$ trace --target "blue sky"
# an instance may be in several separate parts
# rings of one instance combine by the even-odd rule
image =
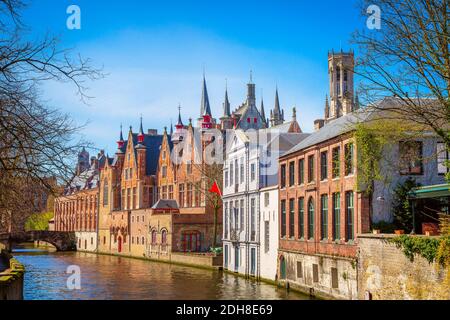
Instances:
[[[297,106],[297,118],[304,132],[312,131],[313,120],[323,116],[324,98],[328,91],[327,72],[327,53],[331,48],[348,50],[351,33],[364,25],[354,2],[334,0],[310,1],[303,0],[291,1],[169,1],[39,0],[31,3],[22,16],[35,37],[46,32],[61,36],[62,46],[73,48],[75,52],[92,59],[94,65],[104,67],[106,78],[89,84],[89,95],[93,96],[88,105],[82,103],[76,95],[73,87],[67,84],[49,83],[43,89],[45,99],[53,106],[71,114],[79,123],[90,122],[82,133],[98,147],[114,153],[120,124],[137,129],[141,113],[146,128],[156,128],[160,131],[177,118],[177,105],[181,103],[183,120],[187,122],[189,117],[197,118],[199,114],[202,76],[204,67],[213,115],[220,118],[226,79],[233,109],[244,101],[250,69],[257,88],[258,103],[263,95],[267,113],[274,103],[275,88],[278,84],[281,105],[285,110],[286,118],[290,118],[292,107]],[[67,30],[66,25],[66,9],[71,3],[81,7],[81,30]]]

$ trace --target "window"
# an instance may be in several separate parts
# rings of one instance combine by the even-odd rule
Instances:
[[[126,193],[125,189],[122,189],[121,193],[122,201],[121,199],[122,205],[123,207],[121,208],[126,209]]]
[[[229,172],[230,186],[234,185],[233,184],[233,171],[234,173],[233,167],[233,163],[231,163],[230,166],[230,174]]]
[[[354,216],[354,196],[352,191],[348,191],[350,192],[346,192],[346,238],[349,242],[350,241],[354,239],[354,222],[353,224]]]
[[[289,163],[289,186],[294,186],[295,182],[295,161],[294,163],[293,161]]]
[[[289,202],[289,236],[290,238],[294,238],[295,236],[295,230],[294,232],[295,224],[295,199],[290,199]]]
[[[314,155],[312,155],[308,157],[308,183],[310,183],[314,181]]]
[[[308,225],[309,223],[308,232],[308,238],[310,239],[314,239],[314,204],[312,196],[309,200],[308,205]]]
[[[254,123],[257,123],[257,118],[254,118]]]
[[[298,168],[299,173],[298,174],[298,183],[299,185],[304,184],[304,159],[300,159],[299,161]]]
[[[337,287],[338,289],[338,272],[337,268],[331,268],[331,274],[332,284],[332,288],[336,289]]]
[[[346,176],[350,175],[354,173],[354,165],[353,167],[354,159],[354,148],[353,143],[349,143],[345,145],[345,174]]]
[[[131,190],[129,187],[127,190],[127,209],[130,210],[131,208]]]
[[[334,178],[338,178],[340,175],[340,147],[337,147],[332,150],[332,177]]]
[[[162,177],[165,178],[167,177],[167,167],[166,166],[162,166]]]
[[[422,175],[423,173],[422,153],[423,149],[423,143],[420,141],[400,141],[399,146],[400,158],[399,156],[400,164],[400,174],[405,175]]]
[[[281,188],[285,188],[286,186],[286,166],[284,163],[282,166],[281,164],[281,169],[280,180],[281,178],[280,184]]]
[[[256,177],[256,166],[253,162],[251,165],[251,181],[254,181]]]
[[[247,118],[247,123],[250,123],[251,121],[251,119],[249,118]]]
[[[132,208],[135,209],[137,208],[137,190],[135,186],[132,190],[133,190],[133,199],[132,197],[133,203]]]
[[[134,216],[131,217],[132,223],[134,223],[134,219],[135,221]]]
[[[282,200],[281,203],[281,230],[280,235],[281,233],[281,238],[285,238],[286,236],[286,200]]]
[[[103,197],[103,206],[104,206],[108,205],[109,197],[109,191],[108,180],[106,179],[104,179]]]
[[[340,193],[334,193],[333,196],[333,236],[334,240],[340,240]]]
[[[227,239],[228,237],[228,216],[229,212],[228,207],[228,202],[225,202],[224,205],[224,227],[223,225],[224,231],[224,238]]]
[[[239,184],[239,166],[237,158],[235,161],[235,183],[238,184]]]
[[[446,166],[446,162],[450,160],[450,153],[446,148],[445,143],[441,142],[437,142],[437,156],[438,174],[443,175],[449,172],[450,168]]]
[[[244,183],[244,160],[245,159],[241,158],[240,163],[240,183]]]
[[[244,228],[244,200],[240,200],[240,229],[243,230]]]
[[[163,186],[161,190],[162,190],[161,200],[162,199],[167,199],[167,186]]]
[[[304,198],[302,197],[298,199],[298,238],[300,239],[304,238]]]
[[[302,278],[303,276],[302,263],[301,261],[297,261],[297,278]]]
[[[136,241],[139,246],[139,241],[140,243],[139,238],[139,237],[136,237]]]
[[[323,240],[328,238],[328,195],[322,195],[321,198],[321,239]]]
[[[251,199],[250,213],[250,217],[251,235],[251,241],[255,241],[256,239],[256,226],[255,207],[255,202],[256,202],[254,198]]]
[[[267,253],[270,249],[270,225],[269,221],[264,221],[264,225],[265,243],[265,253]]]
[[[318,264],[313,264],[313,280],[315,283],[319,282],[319,271]]]
[[[179,204],[180,208],[184,207],[184,198],[185,200],[184,195],[184,184],[180,184],[179,187]]]
[[[270,196],[269,192],[265,192],[264,197],[264,203],[265,207],[268,207],[270,203]]]
[[[325,151],[321,153],[320,161],[321,163],[321,181],[326,180],[327,178],[328,173],[327,152]]]
[[[174,199],[173,194],[173,185],[169,185],[168,190],[169,188],[169,197],[167,198],[171,199]]]
[[[166,151],[163,151],[162,158],[164,161],[166,158]]]
[[[190,161],[187,161],[186,166],[186,170],[187,174],[192,174],[192,165]]]
[[[192,191],[192,183],[188,183],[187,186],[187,207],[192,207],[193,194]]]
[[[167,244],[167,231],[165,230],[163,230],[161,236],[161,243],[163,244]]]
[[[224,181],[225,187],[228,187],[228,171],[224,171]]]

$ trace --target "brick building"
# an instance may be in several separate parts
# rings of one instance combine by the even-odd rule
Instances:
[[[80,153],[78,159],[76,174],[69,185],[64,189],[63,194],[55,199],[54,210],[53,227],[55,231],[61,231],[74,232],[76,237],[77,250],[84,251],[96,251],[97,247],[98,206],[99,186],[99,170],[105,165],[107,158],[102,150],[97,157],[92,157],[88,163],[89,153],[84,149]]]
[[[315,120],[315,132],[301,142],[281,157],[279,161],[279,226],[278,278],[304,291],[337,298],[358,299],[358,272],[357,267],[358,235],[370,232],[371,222],[392,221],[392,192],[397,184],[411,178],[424,185],[443,183],[443,176],[439,176],[438,150],[439,140],[429,132],[421,132],[414,136],[415,141],[393,141],[383,150],[380,162],[381,171],[384,177],[373,182],[373,190],[370,196],[364,192],[364,186],[358,187],[358,146],[354,138],[355,125],[377,119],[394,104],[400,102],[394,98],[387,98],[377,102],[377,108],[358,109],[358,100],[353,93],[353,53],[329,54],[330,93],[330,102],[326,98],[325,119]]]

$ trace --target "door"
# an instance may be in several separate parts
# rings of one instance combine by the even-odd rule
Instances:
[[[255,275],[256,273],[256,250],[255,248],[251,248],[251,252],[250,256],[251,264],[250,273],[251,275]]]
[[[118,252],[121,253],[122,251],[122,237],[119,236],[118,239]]]
[[[224,248],[224,268],[226,268],[227,270],[228,266],[228,245],[225,245]]]
[[[282,256],[280,259],[280,279],[282,280],[286,279],[286,265],[285,258]]]

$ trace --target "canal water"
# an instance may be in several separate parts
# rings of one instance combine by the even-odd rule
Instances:
[[[270,285],[247,280],[227,273],[167,264],[136,259],[76,252],[64,253],[50,252],[45,249],[31,249],[26,247],[13,249],[13,254],[25,267],[24,299],[29,300],[83,300],[87,299],[100,300],[133,300],[142,299],[146,300],[175,299],[183,300],[258,299],[293,299],[302,300],[310,297]],[[70,290],[67,285],[67,281],[71,274],[66,273],[69,266],[79,266],[80,274],[80,290]]]

